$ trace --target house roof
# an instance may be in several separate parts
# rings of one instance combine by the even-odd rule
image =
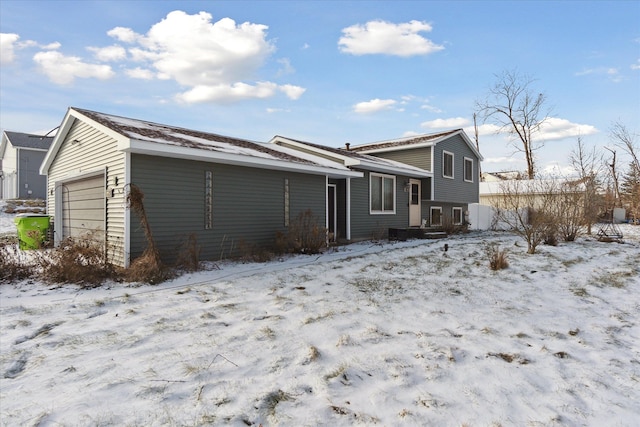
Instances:
[[[119,150],[127,152],[223,163],[271,169],[298,171],[302,173],[342,176],[361,176],[338,164],[330,164],[320,158],[309,156],[301,156],[294,150],[277,147],[268,144],[183,128],[72,107],[68,111],[41,168],[41,173],[46,173],[51,165],[61,145],[75,120],[81,120],[89,122],[103,132],[117,140]]]
[[[556,179],[549,179],[517,180],[511,179],[499,181],[479,182],[479,196],[489,196],[502,195],[506,192],[508,193],[525,195],[526,194],[555,194],[561,191],[567,193],[577,193],[584,192],[586,187],[582,180],[576,180],[561,178]]]
[[[417,135],[395,139],[357,145],[349,147],[350,151],[354,151],[364,153],[377,153],[403,150],[413,148],[419,148],[432,146],[459,134],[480,161],[484,159],[462,128],[447,131],[438,133]]]
[[[52,137],[16,132],[10,131],[4,131],[2,137],[2,144],[9,143],[16,148],[44,151],[48,150],[54,138]]]
[[[313,154],[341,164],[347,167],[355,167],[366,170],[416,177],[431,177],[432,173],[420,168],[399,162],[340,148],[334,148],[299,140],[276,135],[270,142],[275,145],[279,145],[284,143]]]

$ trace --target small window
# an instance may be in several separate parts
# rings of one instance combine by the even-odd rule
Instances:
[[[454,207],[452,210],[453,224],[456,225],[461,225],[462,223],[462,208],[458,207]]]
[[[472,182],[474,181],[473,176],[473,159],[465,157],[464,160],[464,181],[468,182]]]
[[[430,213],[431,215],[431,226],[441,226],[442,224],[442,208],[440,207],[431,207]]]
[[[285,177],[284,182],[284,227],[288,227],[290,223],[290,198],[289,179]]]
[[[204,226],[205,229],[212,229],[213,223],[213,177],[211,171],[205,171],[205,192],[204,203],[205,207],[204,216],[205,217]]]
[[[382,175],[371,173],[370,176],[370,214],[395,214],[395,177],[393,176]]]
[[[450,152],[443,151],[442,170],[443,177],[454,179],[454,154]]]

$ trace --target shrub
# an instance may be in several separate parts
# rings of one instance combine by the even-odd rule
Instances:
[[[491,270],[495,271],[503,269],[508,268],[509,264],[508,263],[507,254],[505,250],[501,250],[498,245],[490,245],[487,251],[489,258],[489,265]]]
[[[5,246],[0,246],[0,283],[4,282],[8,282],[25,279],[33,275],[32,268],[23,259],[17,251],[16,246],[7,245]]]
[[[84,238],[67,238],[57,247],[39,256],[38,260],[41,270],[43,279],[55,283],[76,283],[88,287],[97,286],[105,280],[117,276],[114,266],[107,261],[103,243],[93,239],[90,234]]]
[[[193,232],[183,242],[178,250],[178,254],[176,264],[177,267],[187,271],[198,271],[200,267],[200,260],[201,246],[197,242],[197,237]]]
[[[327,232],[326,228],[319,226],[317,219],[310,210],[303,211],[291,222],[287,233],[277,233],[275,240],[275,248],[282,253],[291,252],[311,254],[319,253],[321,249],[327,245]]]

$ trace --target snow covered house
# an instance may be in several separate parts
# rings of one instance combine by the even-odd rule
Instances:
[[[165,262],[174,262],[181,244],[193,234],[202,249],[202,260],[239,255],[240,245],[272,246],[278,232],[286,233],[294,219],[302,212],[310,211],[333,240],[351,241],[386,236],[389,230],[421,226],[424,222],[419,210],[425,201],[434,202],[434,165],[429,168],[345,149],[332,148],[279,136],[274,137],[269,143],[261,143],[70,107],[39,171],[47,176],[47,198],[49,213],[52,217],[55,244],[67,237],[77,237],[89,234],[103,242],[113,264],[126,266],[143,252],[147,244],[138,216],[127,207],[126,198],[132,184],[144,192],[144,206],[155,242]],[[464,205],[460,202],[458,217],[461,221]]]
[[[156,244],[166,262],[174,262],[180,243],[193,233],[202,249],[202,259],[218,259],[223,256],[237,255],[240,243],[267,245],[273,242],[276,231],[284,231],[289,221],[308,209],[323,223],[326,217],[327,180],[362,177],[361,173],[338,164],[286,148],[75,108],[69,108],[41,168],[48,181],[47,197],[49,213],[53,218],[55,243],[69,236],[77,237],[90,232],[94,239],[102,239],[113,263],[125,266],[144,252],[146,241],[138,217],[126,207],[126,196],[131,184],[135,184],[144,194],[144,205]]]
[[[423,224],[434,227],[442,226],[446,221],[456,225],[467,222],[468,204],[479,202],[479,165],[483,158],[462,128],[444,132],[413,136],[348,147],[351,151],[392,160],[414,166],[428,171],[431,176],[424,179],[419,183],[415,181],[410,181],[410,225],[414,226]]]
[[[0,199],[44,199],[46,192],[46,178],[39,174],[39,168],[52,142],[52,137],[16,132],[4,131],[0,141]]]

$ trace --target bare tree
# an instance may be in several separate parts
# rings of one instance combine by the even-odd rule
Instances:
[[[640,153],[640,148],[636,139],[637,135],[633,135],[624,124],[618,121],[613,124],[610,130],[610,136],[614,141],[615,145],[623,149],[631,158],[632,167],[639,171],[640,171],[640,163],[639,159]]]
[[[543,141],[535,140],[535,135],[549,116],[549,112],[545,108],[546,98],[545,94],[533,91],[532,84],[535,80],[514,70],[515,71],[505,71],[501,74],[496,75],[497,81],[490,89],[486,99],[476,102],[476,108],[486,122],[491,121],[499,127],[499,133],[506,132],[511,136],[513,147],[519,152],[524,153],[527,164],[527,175],[529,179],[534,179],[536,170],[534,152],[544,145]]]
[[[590,152],[585,146],[580,136],[578,136],[576,146],[572,149],[569,159],[573,168],[577,172],[579,181],[584,187],[584,193],[582,211],[584,224],[587,228],[587,234],[592,235],[592,227],[598,220],[600,197],[598,193],[598,188],[600,184],[599,176],[602,172],[603,159],[601,155],[597,152],[594,146]]]
[[[510,180],[501,183],[501,191],[494,203],[495,218],[501,227],[508,227],[527,242],[527,253],[534,254],[538,245],[548,239],[550,235],[557,230],[556,219],[554,215],[555,199],[558,193],[556,183],[552,180]]]
[[[619,183],[619,172],[617,169],[617,155],[616,150],[613,150],[607,147],[604,148],[612,153],[612,159],[611,163],[607,163],[607,166],[610,173],[611,182],[613,187],[613,208],[620,206],[621,202],[620,198]]]

